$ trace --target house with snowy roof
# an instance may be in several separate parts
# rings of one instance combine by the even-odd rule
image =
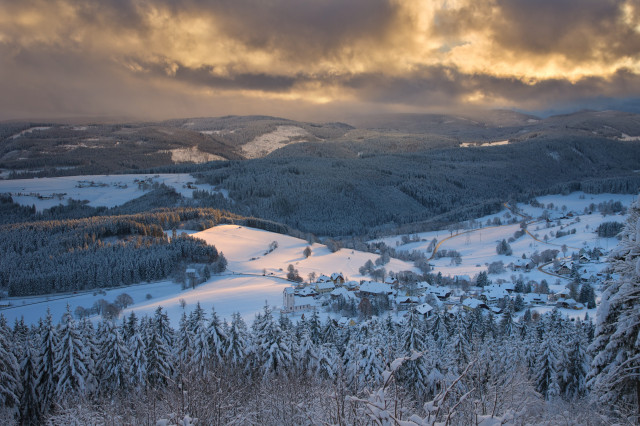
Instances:
[[[307,286],[301,289],[297,290],[296,289],[296,294],[301,297],[310,297],[318,295],[318,293],[315,288],[310,286]]]
[[[360,283],[357,281],[351,280],[353,281],[349,281],[345,282],[343,286],[349,290],[357,290],[359,287]]]
[[[478,309],[489,309],[489,307],[484,301],[480,299],[471,298],[467,298],[462,301],[461,305],[465,310],[472,311]]]
[[[570,298],[559,298],[556,302],[556,306],[558,307],[570,309],[580,310],[584,308],[584,304],[576,302],[574,299]]]
[[[471,278],[469,275],[465,274],[459,274],[461,275],[456,275],[454,276],[454,280],[456,283],[460,283],[464,282],[469,283],[471,282]]]
[[[420,298],[415,296],[396,296],[395,299],[395,303],[398,310],[406,310],[413,306],[417,306],[420,302]]]
[[[321,283],[332,282],[332,279],[328,276],[324,274],[321,275],[321,276],[316,279],[316,283]]]
[[[336,285],[343,285],[345,281],[344,275],[340,272],[340,273],[333,272],[330,278],[332,282]]]
[[[433,286],[425,282],[419,282],[418,285],[418,289],[420,289],[426,294],[431,294],[435,296],[440,300],[444,300],[448,299],[452,292],[450,288],[445,286],[443,287],[439,287]]]
[[[532,305],[546,305],[548,302],[548,295],[546,294],[527,293],[522,295],[523,300],[525,304]]]
[[[354,326],[357,324],[355,320],[351,318],[343,317],[341,317],[337,322],[338,326],[343,328],[345,327]]]
[[[571,274],[572,268],[572,263],[570,262],[563,262],[555,269],[555,273],[559,275],[566,275]]]
[[[391,295],[393,291],[392,287],[388,284],[379,282],[371,281],[366,281],[362,283],[361,282],[359,291],[361,296],[365,296],[384,295],[382,294]]]
[[[315,284],[316,290],[319,294],[324,294],[329,293],[335,289],[335,284],[330,279],[329,281],[323,282],[318,282]]]
[[[343,297],[345,301],[353,299],[355,300],[356,298],[355,293],[352,291],[347,290],[345,287],[337,287],[332,291],[331,291],[330,295],[332,299],[336,299],[340,297]]]
[[[415,307],[417,313],[425,317],[430,317],[431,314],[434,308],[430,305],[427,303],[423,303]]]
[[[398,283],[398,279],[390,276],[388,276],[385,280],[384,282],[387,284],[392,285],[397,285]]]
[[[515,285],[512,283],[503,283],[501,284],[491,284],[483,288],[483,292],[489,292],[498,290],[499,291],[505,292],[508,294],[512,293],[515,289]]]
[[[512,263],[513,267],[513,270],[522,270],[526,272],[530,271],[535,268],[535,264],[532,260],[528,259],[517,259]]]
[[[494,306],[498,304],[498,302],[506,297],[510,297],[509,291],[508,293],[506,289],[496,285],[486,286],[480,297],[482,299],[484,299],[489,306]]]

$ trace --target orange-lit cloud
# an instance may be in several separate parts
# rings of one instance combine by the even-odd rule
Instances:
[[[636,0],[464,0],[431,1],[417,0],[213,0],[25,0],[0,2],[0,113],[0,119],[34,116],[104,114],[155,117],[256,113],[293,115],[366,110],[431,110],[473,106],[542,109],[600,98],[640,97],[640,2]]]

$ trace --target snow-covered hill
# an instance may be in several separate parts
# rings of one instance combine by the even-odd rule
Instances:
[[[305,259],[303,252],[308,245],[306,241],[291,237],[266,231],[232,225],[222,225],[191,235],[205,240],[223,252],[228,261],[228,270],[222,275],[216,276],[192,289],[182,290],[180,284],[165,281],[107,290],[106,294],[90,293],[31,298],[13,298],[1,300],[0,304],[12,303],[11,307],[0,310],[10,322],[23,316],[28,323],[35,323],[49,307],[57,320],[64,312],[68,302],[74,311],[78,306],[89,308],[100,298],[112,303],[120,293],[128,293],[135,303],[123,313],[134,311],[143,315],[152,313],[159,305],[167,310],[172,323],[176,324],[182,312],[181,301],[186,303],[185,309],[190,312],[198,302],[208,311],[214,306],[220,317],[230,319],[232,313],[239,312],[248,321],[267,303],[273,306],[282,306],[282,292],[284,287],[292,285],[286,279],[288,265],[292,264],[306,281],[309,273],[314,272],[319,276],[323,273],[341,272],[349,279],[359,280],[365,278],[358,273],[358,268],[368,260],[374,260],[377,256],[373,254],[343,249],[333,253],[323,244],[312,244],[312,255]],[[393,259],[386,266],[389,271],[415,270],[412,264]],[[273,241],[279,246],[269,254],[264,255]],[[147,299],[147,293],[152,297]]]
[[[0,193],[9,193],[16,203],[29,206],[34,205],[38,211],[65,203],[68,199],[81,200],[87,200],[91,206],[97,207],[101,206],[110,207],[118,206],[141,196],[152,188],[153,183],[164,184],[174,188],[177,192],[186,197],[191,197],[194,189],[215,191],[210,185],[194,183],[195,179],[189,174],[129,174],[125,175],[98,175],[9,180],[0,180]]]

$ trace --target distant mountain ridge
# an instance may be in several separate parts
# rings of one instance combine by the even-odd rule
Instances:
[[[228,191],[229,198],[198,191],[192,201],[156,194],[152,201],[136,202],[134,212],[145,211],[145,203],[158,207],[189,205],[214,208],[282,223],[300,231],[329,236],[362,235],[399,228],[419,230],[465,220],[493,212],[507,199],[523,200],[543,193],[575,191],[637,193],[640,187],[640,115],[613,111],[587,111],[543,119],[509,111],[494,111],[474,116],[399,114],[369,117],[347,123],[310,123],[265,116],[197,118],[148,123],[79,125],[42,123],[5,123],[0,126],[0,171],[7,177],[98,174],[131,172],[154,173],[188,172],[197,180]]]
[[[498,110],[468,115],[438,114],[397,114],[371,115],[353,119],[351,123],[312,123],[267,116],[230,116],[210,118],[192,118],[150,122],[111,124],[67,124],[40,122],[0,122],[0,169],[46,175],[109,173],[132,171],[181,163],[199,163],[214,160],[238,160],[268,157],[314,156],[318,157],[351,158],[372,153],[381,154],[412,152],[501,141],[514,143],[550,137],[602,137],[615,140],[632,141],[640,138],[640,115],[616,111],[586,111],[543,118],[508,110]]]

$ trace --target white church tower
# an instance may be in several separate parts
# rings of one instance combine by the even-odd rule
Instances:
[[[293,312],[294,310],[295,301],[294,288],[292,287],[286,287],[283,291],[283,296],[284,310],[287,312]]]

